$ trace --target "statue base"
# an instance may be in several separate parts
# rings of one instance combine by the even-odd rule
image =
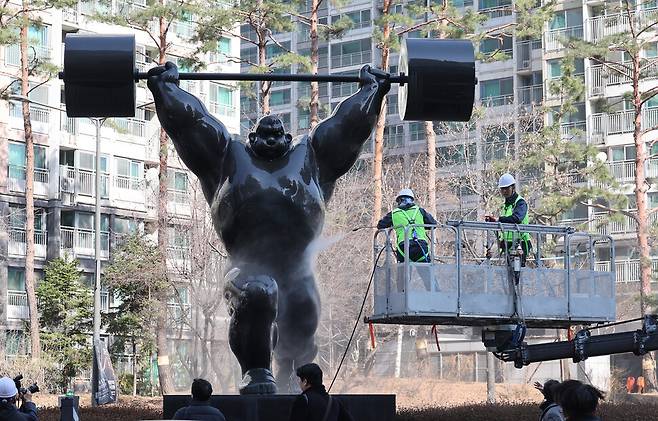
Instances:
[[[256,421],[289,420],[291,408],[296,395],[215,395],[211,397],[210,404],[222,411],[227,420]],[[366,421],[393,421],[396,414],[396,402],[395,395],[331,395],[339,400],[350,413],[355,420]],[[163,419],[172,419],[176,410],[189,404],[190,395],[164,395],[163,400]]]

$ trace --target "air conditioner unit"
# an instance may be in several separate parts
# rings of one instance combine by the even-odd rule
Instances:
[[[74,193],[75,191],[75,182],[74,178],[64,177],[63,176],[60,180],[60,188],[61,192],[70,193]]]
[[[63,206],[72,206],[75,204],[74,201],[74,195],[73,193],[65,192],[61,191],[60,198]]]

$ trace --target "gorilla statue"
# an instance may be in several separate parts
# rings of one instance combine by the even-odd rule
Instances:
[[[331,197],[336,181],[352,167],[375,126],[384,96],[390,88],[389,74],[365,65],[360,71],[360,89],[338,105],[330,117],[322,121],[307,134],[292,138],[278,117],[262,116],[245,143],[231,138],[225,126],[210,114],[199,99],[179,88],[178,69],[172,62],[149,70],[148,85],[154,97],[158,118],[184,163],[198,178],[212,214],[213,224],[229,255],[232,269],[226,274],[225,292],[231,317],[228,342],[240,364],[243,377],[240,387],[240,394],[276,394],[278,383],[283,393],[291,389],[290,381],[294,368],[313,361],[317,352],[314,336],[318,325],[320,302],[315,282],[309,246],[322,232],[326,204]],[[272,352],[276,363],[276,382],[272,372]]]

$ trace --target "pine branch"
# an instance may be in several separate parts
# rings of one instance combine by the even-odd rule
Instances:
[[[595,203],[590,203],[579,201],[580,204],[588,207],[600,209],[612,213],[619,213],[623,215],[627,216],[633,219],[637,222],[637,215],[628,210],[617,209],[606,206],[601,204]]]

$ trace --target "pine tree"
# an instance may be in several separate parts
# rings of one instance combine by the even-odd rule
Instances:
[[[623,213],[635,224],[640,270],[640,310],[643,315],[652,313],[652,308],[646,301],[652,295],[651,282],[651,247],[652,237],[650,229],[658,208],[648,203],[648,190],[653,184],[652,174],[655,170],[652,158],[655,154],[656,132],[658,128],[658,85],[654,82],[658,72],[658,45],[656,38],[658,11],[655,0],[642,0],[635,2],[606,3],[601,16],[590,19],[587,40],[572,38],[561,41],[579,57],[589,59],[592,66],[592,95],[605,94],[608,86],[621,85],[623,92],[620,97],[609,101],[602,100],[596,105],[601,108],[591,129],[604,137],[619,133],[632,133],[633,143],[635,147],[634,178],[634,194],[636,211]],[[658,387],[655,363],[651,353],[643,355],[642,367],[648,390],[655,391]],[[612,111],[621,107],[622,111]]]
[[[49,62],[49,57],[40,52],[36,40],[29,38],[30,28],[40,28],[40,22],[36,12],[40,12],[67,7],[75,4],[76,0],[22,0],[19,8],[15,3],[6,2],[0,5],[0,45],[10,45],[17,44],[20,56],[18,83],[13,82],[2,89],[3,96],[13,93],[18,93],[25,97],[21,103],[23,123],[26,160],[25,164],[26,240],[25,273],[25,282],[29,311],[29,324],[31,344],[31,356],[36,359],[40,358],[41,349],[39,333],[40,329],[35,290],[34,259],[35,248],[34,241],[35,230],[34,225],[34,141],[32,130],[29,96],[32,90],[46,82],[55,74],[56,67]]]
[[[77,261],[58,258],[50,261],[45,269],[45,277],[38,287],[36,293],[38,300],[38,307],[42,329],[42,342],[44,351],[62,373],[58,385],[61,391],[64,391],[72,379],[90,366],[91,352],[90,336],[92,328],[93,304],[91,291],[82,283],[80,270]]]

